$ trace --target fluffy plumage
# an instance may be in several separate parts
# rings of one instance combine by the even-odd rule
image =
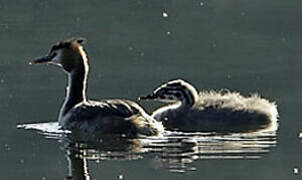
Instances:
[[[277,129],[277,122],[278,114],[276,104],[260,97],[259,95],[255,94],[245,97],[236,92],[224,91],[202,91],[198,93],[196,89],[191,84],[179,79],[165,83],[154,90],[152,94],[148,95],[142,99],[152,99],[165,102],[169,102],[169,104],[159,108],[152,113],[152,117],[162,122],[167,129],[172,130],[177,130],[193,132],[195,131],[214,132],[246,132],[273,129]]]

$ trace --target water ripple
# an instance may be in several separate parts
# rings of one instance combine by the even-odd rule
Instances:
[[[276,131],[259,132],[240,134],[194,133],[187,133],[166,131],[161,137],[151,137],[131,139],[117,136],[103,137],[94,141],[90,139],[80,139],[68,131],[61,130],[57,122],[52,122],[48,123],[26,124],[16,126],[19,128],[29,130],[34,130],[38,132],[48,139],[53,139],[58,141],[62,150],[66,151],[70,162],[71,163],[77,162],[78,165],[69,165],[73,168],[78,167],[82,172],[87,160],[97,162],[108,160],[134,160],[141,159],[147,156],[152,159],[151,165],[156,168],[166,168],[170,171],[175,172],[183,172],[196,170],[193,162],[197,160],[208,159],[259,159],[265,154],[269,152],[271,148],[276,146],[277,142],[276,137]]]

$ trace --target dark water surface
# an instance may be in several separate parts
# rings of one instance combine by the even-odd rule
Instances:
[[[69,175],[68,166],[72,164],[80,175],[88,175],[84,167],[88,168],[90,179],[201,179],[234,180],[301,179],[302,160],[300,157],[302,145],[297,135],[302,131],[302,123],[300,115],[302,104],[301,60],[302,2],[297,0],[286,1],[234,0],[226,1],[214,0],[198,1],[162,0],[144,1],[136,0],[120,1],[103,0],[83,1],[49,1],[45,0],[19,1],[0,0],[0,112],[1,116],[0,137],[0,179],[64,179]],[[186,79],[200,89],[217,89],[226,88],[247,95],[251,92],[257,92],[266,98],[276,101],[280,115],[280,125],[277,132],[257,135],[229,135],[201,134],[195,135],[167,134],[160,139],[150,139],[127,141],[114,140],[118,145],[105,141],[99,144],[71,143],[66,137],[51,133],[45,134],[15,128],[17,124],[56,121],[59,109],[64,98],[66,82],[65,74],[55,66],[28,66],[30,58],[44,55],[53,43],[72,36],[82,36],[88,39],[86,46],[90,58],[91,72],[89,78],[88,97],[95,99],[115,97],[133,99],[145,94],[162,82],[179,77]],[[160,104],[142,101],[143,105],[149,112]]]

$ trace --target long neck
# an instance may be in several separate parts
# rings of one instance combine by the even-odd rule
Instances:
[[[89,69],[87,60],[86,59],[82,59],[81,64],[75,69],[68,74],[68,81],[67,94],[63,105],[60,112],[59,119],[60,120],[63,116],[67,114],[69,110],[75,106],[77,104],[81,102],[86,102],[86,87],[87,77]],[[81,58],[86,58],[86,55],[84,54],[85,56]]]
[[[181,95],[179,99],[180,99],[181,103],[180,107],[189,107],[193,106],[196,102],[198,100],[199,96],[197,91],[194,87],[190,86],[190,87],[183,88],[179,91]]]

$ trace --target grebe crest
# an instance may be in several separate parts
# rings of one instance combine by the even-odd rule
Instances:
[[[83,38],[69,38],[71,39],[64,40],[52,46],[50,50],[45,57],[38,58],[31,62],[31,64],[50,63],[61,66],[68,75],[68,80],[67,94],[63,105],[60,111],[58,120],[63,129],[70,130],[74,132],[88,133],[93,135],[114,134],[130,136],[148,135],[157,135],[163,131],[163,127],[162,124],[156,121],[144,111],[144,109],[134,102],[127,100],[116,99],[99,101],[86,100],[86,85],[89,68],[88,58],[83,46],[85,39]]]
[[[165,127],[170,130],[195,131],[237,132],[259,131],[264,129],[275,130],[277,127],[278,112],[275,103],[262,98],[259,95],[255,94],[248,97],[245,97],[236,92],[231,92],[227,90],[221,91],[203,91],[199,93],[191,84],[181,79],[169,81],[155,88],[152,93],[144,97],[140,97],[139,99],[154,100],[169,103],[169,105],[165,105],[155,110],[151,115],[156,119],[162,121]]]

